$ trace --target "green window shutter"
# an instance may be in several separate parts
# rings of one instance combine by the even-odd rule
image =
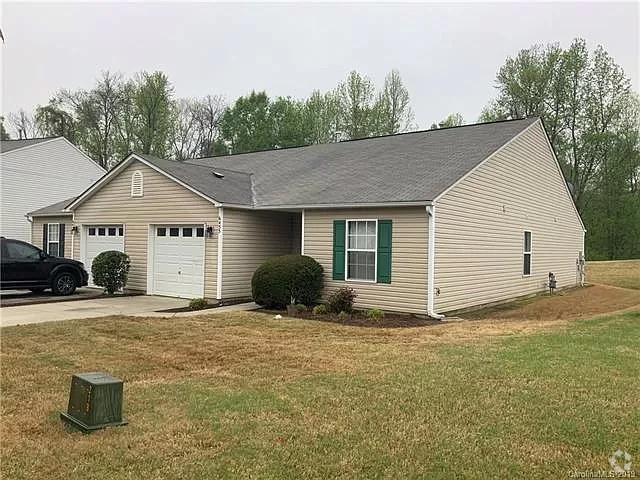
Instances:
[[[43,237],[42,250],[48,253],[48,224],[46,223],[44,224],[43,225]]]
[[[334,220],[333,225],[333,280],[345,280],[345,241],[346,229],[345,220]]]
[[[392,220],[378,220],[378,236],[377,259],[378,263],[377,268],[377,283],[391,283],[391,269],[392,247]]]

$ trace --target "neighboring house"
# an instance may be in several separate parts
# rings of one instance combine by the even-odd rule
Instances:
[[[76,196],[101,177],[106,171],[63,137],[20,140],[9,140],[0,142],[1,204],[0,235],[41,245],[42,233],[32,236],[32,228],[26,214],[41,207]],[[56,234],[52,229],[52,237]],[[52,249],[53,254],[58,253]]]
[[[576,260],[584,249],[584,229],[540,119],[527,119],[474,125],[327,144],[176,162],[133,153],[68,205],[78,232],[72,238],[74,257],[88,263],[102,249],[120,249],[128,253],[132,261],[128,288],[161,295],[226,299],[250,297],[252,272],[269,256],[300,252],[316,259],[324,267],[326,278],[325,295],[346,284],[357,291],[356,307],[434,315],[534,293],[545,289],[549,272],[555,273],[560,288],[578,284]]]

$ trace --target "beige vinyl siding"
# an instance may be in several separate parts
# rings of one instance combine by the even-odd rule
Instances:
[[[73,233],[71,232],[72,226],[71,216],[49,216],[45,217],[33,217],[32,232],[31,236],[32,240],[32,244],[44,250],[45,250],[45,246],[43,244],[43,225],[51,223],[65,224],[64,247],[64,257],[68,258],[72,258],[72,242],[75,240],[72,240]]]
[[[223,217],[223,244],[222,297],[226,299],[251,297],[251,279],[256,268],[268,258],[274,256],[289,254],[293,252],[292,240],[294,236],[294,230],[299,227],[295,220],[298,214],[282,212],[252,211],[236,209],[225,207]]]
[[[131,259],[128,289],[147,291],[147,257],[149,237],[149,225],[162,224],[218,224],[218,210],[213,204],[142,163],[135,161],[75,210],[75,223],[79,225],[104,224],[124,224],[125,234],[125,251]],[[205,238],[205,298],[216,298],[217,242],[217,236]],[[143,196],[131,198],[131,176],[137,169],[143,173]]]
[[[436,312],[440,313],[513,298],[537,292],[545,288],[549,272],[555,273],[560,288],[577,284],[575,261],[579,252],[584,250],[583,229],[538,121],[441,197],[436,204],[435,288],[440,290],[435,299]],[[532,259],[531,276],[523,276],[524,230],[532,231]]]
[[[356,308],[381,308],[388,311],[408,312],[426,314],[427,299],[428,218],[424,207],[403,207],[397,208],[327,209],[305,211],[305,254],[314,258],[323,266],[325,273],[325,297],[338,288],[344,286],[351,286],[357,293]],[[333,249],[333,221],[349,219],[392,219],[392,279],[390,284],[384,284],[350,281],[336,281],[332,279]]]

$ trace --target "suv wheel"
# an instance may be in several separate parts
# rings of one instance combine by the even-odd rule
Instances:
[[[52,284],[52,289],[54,294],[59,295],[71,295],[76,289],[76,280],[72,273],[66,272],[61,272],[54,277]]]

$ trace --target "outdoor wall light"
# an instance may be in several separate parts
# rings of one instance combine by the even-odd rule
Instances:
[[[73,225],[71,229],[71,232],[74,234],[78,233],[78,227],[77,225]]]
[[[212,237],[214,232],[213,226],[208,226],[207,225],[206,230],[207,237]]]

